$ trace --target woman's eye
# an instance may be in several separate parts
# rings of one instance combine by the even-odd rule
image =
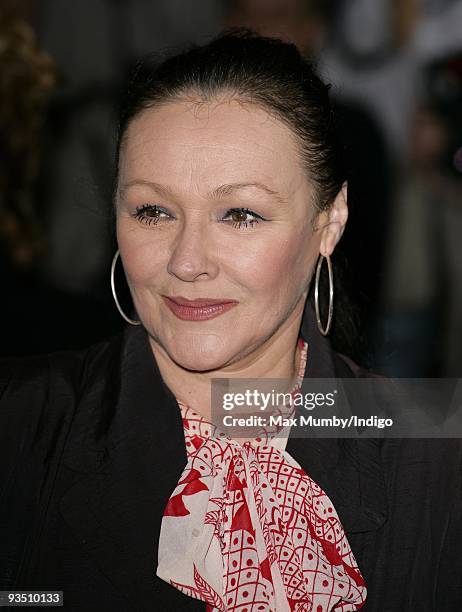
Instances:
[[[259,221],[264,219],[260,216],[247,208],[234,208],[227,211],[226,215],[224,216],[223,221],[228,222],[228,217],[233,227],[240,229],[257,224]],[[144,205],[137,207],[135,212],[132,216],[136,219],[148,225],[156,224],[161,220],[167,220],[172,218],[170,214],[164,209],[156,205],[148,204],[144,204]]]
[[[160,215],[165,215],[170,216],[164,209],[155,205],[148,204],[144,204],[144,205],[137,207],[135,213],[133,213],[133,217],[140,221],[149,225],[158,223],[158,221],[163,217]]]
[[[253,212],[247,208],[234,208],[229,210],[226,214],[224,218],[229,217],[232,223],[233,227],[240,229],[244,227],[247,228],[249,225],[252,226],[260,221],[258,220],[264,220],[261,216]],[[253,217],[253,219],[248,219],[249,216]]]

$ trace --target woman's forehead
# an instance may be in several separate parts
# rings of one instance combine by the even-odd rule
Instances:
[[[126,133],[122,150],[120,171],[126,181],[135,179],[148,180],[154,175],[159,182],[163,177],[178,180],[198,180],[202,182],[222,184],[241,182],[263,182],[272,186],[286,189],[303,178],[303,171],[296,137],[285,124],[258,106],[234,100],[199,103],[191,101],[178,101],[143,111],[132,121]]]

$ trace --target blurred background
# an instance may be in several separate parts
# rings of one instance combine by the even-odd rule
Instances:
[[[83,347],[121,329],[123,323],[113,304],[109,284],[110,263],[116,247],[111,233],[110,210],[118,102],[128,72],[138,57],[153,51],[175,51],[192,42],[204,42],[225,27],[243,26],[291,41],[316,63],[323,78],[332,84],[332,93],[344,142],[349,178],[349,223],[335,256],[346,270],[350,297],[359,313],[366,344],[353,342],[350,353],[358,361],[390,376],[462,376],[462,17],[462,0],[139,0],[14,0],[2,0],[0,11],[0,268],[2,283],[0,306],[0,355],[20,355]]]

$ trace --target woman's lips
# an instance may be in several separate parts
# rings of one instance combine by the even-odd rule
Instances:
[[[234,300],[215,300],[203,298],[195,300],[189,300],[176,296],[171,298],[166,296],[162,296],[165,302],[175,316],[182,320],[195,321],[209,320],[223,314],[239,303]]]

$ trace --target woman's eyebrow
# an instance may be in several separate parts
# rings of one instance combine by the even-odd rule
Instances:
[[[282,204],[287,204],[286,200],[277,192],[260,182],[239,182],[223,184],[214,189],[209,193],[209,197],[213,199],[218,199],[226,197],[240,190],[250,188],[258,189],[269,195]],[[155,182],[141,179],[134,179],[122,185],[119,189],[119,192],[122,196],[126,190],[134,186],[143,186],[148,187],[154,191],[159,195],[165,197],[174,197],[175,193],[172,187]]]
[[[174,190],[168,186],[156,182],[140,179],[134,179],[123,184],[119,188],[119,192],[122,196],[129,188],[136,186],[141,186],[148,187],[157,193],[161,196],[168,197],[172,197],[174,194]]]
[[[214,198],[218,198],[225,197],[232,194],[236,191],[247,188],[255,188],[260,190],[271,196],[282,204],[286,204],[286,200],[277,192],[271,189],[263,183],[257,182],[253,182],[251,183],[233,183],[225,184],[221,185],[212,191],[210,195]]]

